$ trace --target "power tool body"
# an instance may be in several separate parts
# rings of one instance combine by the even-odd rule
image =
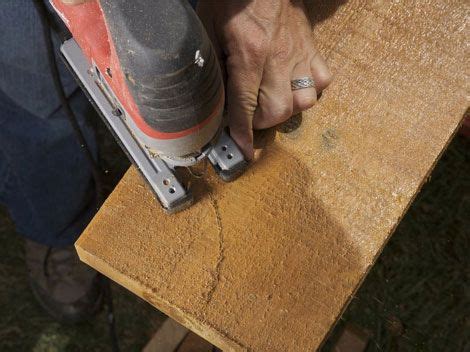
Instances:
[[[174,171],[176,167],[191,166],[207,158],[224,181],[231,181],[241,174],[247,165],[242,153],[225,128],[223,115],[225,94],[219,65],[207,33],[187,0],[96,0],[73,6],[65,5],[59,0],[50,0],[53,7],[71,32],[72,38],[65,41],[60,48],[67,64],[115,137],[147,181],[165,210],[172,212],[186,208],[193,200],[191,193],[176,177]]]

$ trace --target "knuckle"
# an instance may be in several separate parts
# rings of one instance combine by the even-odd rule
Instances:
[[[247,50],[253,62],[258,62],[262,60],[266,57],[267,53],[267,46],[264,40],[256,39],[258,40],[249,40],[246,44]]]
[[[236,95],[236,97],[237,103],[241,106],[250,111],[254,111],[257,105],[257,95],[255,92],[251,91],[243,91]]]
[[[284,41],[277,45],[271,50],[270,57],[273,61],[279,64],[284,64],[293,60],[300,61],[304,59],[305,55],[304,51],[300,48],[294,48],[294,41]]]
[[[316,87],[319,93],[331,84],[333,80],[333,76],[331,72],[322,58],[318,51],[314,51],[316,52],[311,60],[311,67],[313,72],[316,72],[315,79]],[[319,62],[324,62],[320,65]]]
[[[332,83],[333,79],[333,77],[330,71],[329,70],[325,72],[318,78],[317,79],[317,84],[321,91],[322,90],[326,88]]]
[[[248,26],[247,28],[233,27],[233,24],[229,30],[230,34],[226,38],[225,48],[227,56],[227,65],[231,68],[237,70],[261,70],[266,60],[270,49],[270,42],[268,34],[265,29],[258,26]]]
[[[300,95],[299,94],[294,96],[294,103],[299,110],[303,111],[308,109],[312,107],[316,102],[316,97],[317,96],[308,94],[309,95],[304,94]]]
[[[279,102],[281,103],[272,103],[268,111],[269,116],[267,117],[271,120],[276,124],[282,122],[286,120],[291,116],[293,112],[293,108],[292,103],[285,99],[286,100]]]
[[[273,51],[271,55],[271,59],[276,62],[280,63],[280,64],[288,62],[291,58],[292,56],[292,52],[290,48],[284,47],[280,47]]]
[[[257,101],[258,97],[257,93],[253,90],[232,90],[231,88],[228,92],[228,107],[229,111],[237,111],[247,116],[252,116],[256,108],[258,103]]]

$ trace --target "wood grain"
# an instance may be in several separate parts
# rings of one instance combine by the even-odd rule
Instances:
[[[83,260],[222,349],[229,351],[308,351],[318,347],[353,295],[455,131],[468,104],[468,67],[465,55],[467,1],[403,0],[346,1],[307,1],[313,26],[315,44],[327,59],[336,78],[314,109],[303,114],[301,127],[290,133],[278,133],[273,140],[268,133],[264,137],[265,148],[258,152],[257,160],[242,178],[231,184],[224,184],[211,173],[203,180],[192,180],[197,203],[187,211],[171,216],[164,214],[135,169],[131,168],[76,244]]]

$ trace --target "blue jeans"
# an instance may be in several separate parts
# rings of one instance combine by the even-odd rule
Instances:
[[[75,137],[74,132],[62,108],[52,81],[40,20],[30,0],[2,0],[0,6],[0,203],[6,206],[16,226],[18,232],[30,239],[43,244],[54,246],[60,246],[72,244],[93,216],[95,211],[92,176],[88,163]],[[85,121],[85,116],[91,109],[90,105],[58,57],[63,84],[70,102],[92,151],[96,156],[97,148],[93,130]]]
[[[90,168],[58,99],[52,80],[40,21],[31,0],[0,0],[0,203],[7,207],[19,233],[34,241],[51,246],[60,246],[72,244],[91,219],[95,212],[92,175]],[[94,133],[84,118],[91,107],[60,59],[58,58],[62,81],[70,103],[78,119],[92,152],[96,158],[97,148]],[[194,8],[197,0],[188,0]],[[60,42],[56,39],[56,53]]]

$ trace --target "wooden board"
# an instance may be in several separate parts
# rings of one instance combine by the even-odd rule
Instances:
[[[193,187],[197,202],[190,210],[171,216],[165,215],[135,169],[130,169],[78,242],[77,248],[83,260],[222,349],[229,351],[308,351],[318,347],[353,295],[456,129],[468,104],[468,68],[464,53],[467,32],[465,28],[466,1],[422,0],[308,1],[314,29],[314,42],[328,60],[336,79],[315,108],[304,114],[300,128],[290,133],[278,133],[274,141],[265,135],[266,148],[259,153],[257,161],[242,178],[231,184],[223,184],[211,174],[203,180],[194,180]]]

